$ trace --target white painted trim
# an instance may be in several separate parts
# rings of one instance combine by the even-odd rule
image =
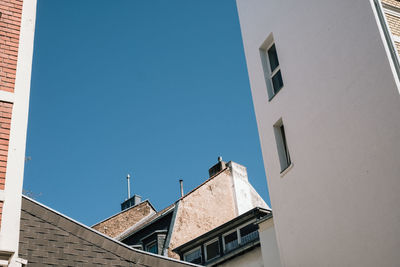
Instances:
[[[396,35],[393,35],[392,33],[392,37],[395,42],[399,42],[400,44],[400,36]]]
[[[13,96],[5,93],[0,94],[8,101],[12,100],[13,104],[8,155],[5,184],[5,193],[1,225],[0,238],[0,250],[7,250],[15,252],[10,260],[10,267],[22,266],[16,260],[18,257],[19,235],[21,207],[21,201],[23,181],[24,164],[27,128],[31,74],[33,52],[36,9],[36,0],[25,0],[23,2],[17,62],[15,84]]]
[[[380,13],[385,13],[385,11],[380,0],[370,0],[370,2],[378,27],[379,33],[380,33],[383,44],[388,57],[389,64],[391,68],[393,75],[399,94],[400,94],[400,79],[397,68],[393,59],[391,50],[387,42],[387,38],[389,38],[389,41],[394,48],[396,48],[393,38],[393,35],[390,30],[385,14],[383,14],[383,23],[386,25],[382,25],[380,17]],[[384,27],[389,32],[388,36],[386,35]],[[397,57],[397,61],[400,61],[398,52],[396,55]],[[375,5],[376,3],[379,7],[377,8]]]
[[[8,102],[10,103],[14,103],[14,93],[5,91],[0,91],[0,101]]]
[[[397,8],[386,4],[382,3],[383,11],[386,13],[400,18],[400,9]]]
[[[285,176],[293,167],[293,162],[291,162],[291,164],[284,170],[280,173],[280,176],[281,178]]]
[[[16,262],[26,265],[28,262],[26,259],[18,258],[17,257]]]

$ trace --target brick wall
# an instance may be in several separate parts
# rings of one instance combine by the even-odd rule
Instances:
[[[0,21],[0,91],[14,92],[16,74],[19,40],[22,9],[22,0],[0,0],[0,10],[1,14]],[[5,183],[9,140],[12,108],[12,104],[10,103],[0,101],[0,190],[5,190]],[[1,202],[0,215],[0,222],[1,222],[3,202]]]
[[[15,76],[16,72],[18,48],[20,28],[22,11],[22,1],[18,0],[0,0],[0,11],[2,14],[0,20],[0,90],[14,92]]]
[[[11,119],[12,105],[11,103],[3,102],[0,101],[0,190],[4,190],[5,188],[5,179],[7,163],[8,148],[9,142],[10,129]]]

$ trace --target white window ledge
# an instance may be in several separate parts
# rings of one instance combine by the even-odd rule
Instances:
[[[293,163],[291,163],[287,168],[280,173],[280,177],[282,178],[283,177],[293,168]]]

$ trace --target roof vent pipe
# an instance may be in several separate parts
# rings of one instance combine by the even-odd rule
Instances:
[[[180,185],[180,189],[181,197],[185,196],[184,195],[183,186],[183,181],[181,178],[179,181]]]
[[[127,183],[128,197],[127,199],[130,199],[130,175],[128,172],[126,179],[127,177]]]

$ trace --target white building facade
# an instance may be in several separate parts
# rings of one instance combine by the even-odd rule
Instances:
[[[381,5],[373,0],[334,1],[322,0],[297,1],[259,0],[237,0],[237,4],[253,99],[272,204],[277,240],[282,266],[398,266],[400,259],[400,193],[400,104],[398,70],[396,66],[397,55],[391,51],[392,37],[385,35],[385,20],[379,17]]]

